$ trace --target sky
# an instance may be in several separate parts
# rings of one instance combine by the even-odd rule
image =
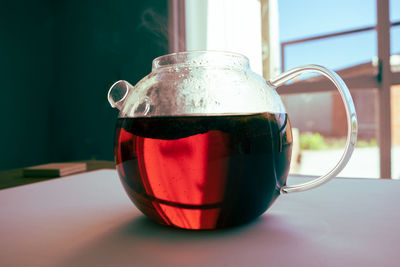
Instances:
[[[304,0],[300,1],[290,0],[278,0],[279,10],[279,37],[281,42],[299,39],[324,34],[348,30],[363,27],[376,25],[376,0],[328,0],[324,1],[314,0]],[[296,66],[310,63],[323,65],[330,68],[339,69],[366,62],[371,61],[371,58],[377,55],[376,36],[375,30],[366,32],[297,44],[288,46],[285,50],[285,70]],[[391,29],[392,40],[391,41],[391,54],[400,54],[400,26],[396,26]],[[400,0],[390,0],[390,17],[391,21],[400,21]]]

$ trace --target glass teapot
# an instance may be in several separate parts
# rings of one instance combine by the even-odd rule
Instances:
[[[269,81],[265,80],[250,69],[248,59],[240,54],[214,51],[194,51],[164,55],[153,60],[152,72],[134,86],[125,81],[118,81],[109,89],[108,98],[111,106],[120,109],[115,136],[115,159],[118,173],[126,192],[136,206],[146,215],[161,224],[188,229],[214,229],[244,224],[263,214],[279,195],[311,189],[328,181],[339,173],[347,163],[353,151],[357,136],[357,122],[355,109],[348,89],[341,78],[334,72],[318,65],[308,65],[290,70]],[[336,166],[326,174],[309,182],[296,185],[286,185],[293,142],[289,119],[284,106],[275,89],[298,75],[311,72],[323,75],[333,82],[341,95],[346,111],[348,128],[346,145],[342,156]]]

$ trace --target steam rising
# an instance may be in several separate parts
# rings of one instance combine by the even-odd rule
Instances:
[[[168,49],[168,21],[167,17],[163,15],[159,12],[152,8],[148,8],[143,11],[141,16],[141,20],[138,28],[143,29],[147,32],[154,37],[154,40],[158,45],[166,50]]]

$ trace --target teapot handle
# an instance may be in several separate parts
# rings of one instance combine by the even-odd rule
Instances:
[[[329,171],[328,173],[308,182],[290,186],[286,185],[282,187],[280,191],[283,194],[308,190],[314,188],[327,182],[337,175],[345,166],[349,160],[356,144],[358,128],[357,119],[355,109],[351,95],[344,81],[333,71],[318,65],[307,65],[294,68],[286,72],[267,82],[269,85],[275,88],[280,86],[299,75],[312,72],[324,75],[326,77],[333,83],[339,91],[341,97],[345,107],[347,119],[347,138],[345,148],[342,156],[334,168]]]

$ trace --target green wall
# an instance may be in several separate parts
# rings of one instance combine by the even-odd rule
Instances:
[[[0,81],[1,97],[0,112],[1,116],[0,145],[1,156],[0,169],[16,168],[49,162],[93,159],[112,160],[114,127],[118,112],[110,107],[106,98],[108,88],[115,80],[124,79],[134,84],[150,72],[152,59],[167,52],[167,1],[131,1],[125,0],[109,1],[39,0],[10,1],[1,1],[0,14]]]

